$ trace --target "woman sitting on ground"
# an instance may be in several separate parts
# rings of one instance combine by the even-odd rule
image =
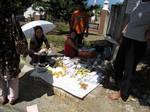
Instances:
[[[75,33],[74,31],[69,34],[70,35],[65,36],[64,40],[65,38],[64,48],[64,52],[65,56],[71,57],[72,58],[78,56],[78,49],[76,45],[75,39],[76,35],[76,31]]]
[[[50,47],[50,46],[47,39],[43,33],[43,30],[41,26],[38,26],[34,27],[34,29],[35,33],[33,37],[31,38],[30,43],[29,55],[32,59],[30,63],[31,64],[39,62],[38,61],[38,56],[43,53],[47,51]],[[42,49],[43,41],[45,43],[46,47],[47,48]]]

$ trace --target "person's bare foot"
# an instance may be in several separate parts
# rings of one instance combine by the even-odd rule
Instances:
[[[120,91],[116,91],[118,92],[115,92],[108,96],[109,99],[114,100],[118,100],[121,96],[120,95]]]
[[[9,101],[10,104],[13,105],[18,101],[16,100],[13,100]]]

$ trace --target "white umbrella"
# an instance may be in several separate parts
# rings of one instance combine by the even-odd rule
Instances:
[[[52,23],[48,21],[42,20],[36,20],[38,21],[33,21],[26,24],[21,27],[22,29],[22,30],[27,38],[32,37],[34,33],[34,29],[32,29],[36,26],[41,26],[43,29],[44,33],[47,33],[51,31],[55,28],[55,25]]]

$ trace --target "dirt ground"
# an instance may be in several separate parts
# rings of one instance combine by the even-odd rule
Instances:
[[[90,93],[82,100],[76,98],[61,90],[51,86],[45,82],[41,79],[35,78],[29,76],[32,71],[28,72],[24,74],[20,77],[20,97],[18,101],[15,105],[11,106],[10,104],[3,105],[5,106],[0,105],[0,112],[26,112],[26,107],[29,106],[37,104],[37,105],[39,112],[150,112],[150,67],[140,64],[137,68],[137,74],[135,75],[135,79],[133,82],[134,88],[132,94],[126,102],[125,102],[120,99],[117,101],[113,101],[109,100],[107,96],[113,92],[115,91],[111,89],[110,89],[108,84],[105,84],[105,86],[101,84],[94,90]],[[100,38],[100,36],[99,35],[95,35],[95,39],[96,38]],[[94,38],[94,37],[90,36],[89,38]]]

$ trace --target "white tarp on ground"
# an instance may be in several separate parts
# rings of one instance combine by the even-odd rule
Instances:
[[[58,78],[52,77],[53,76],[48,73],[49,72],[39,73],[35,71],[33,71],[30,76],[37,77],[39,77],[44,80],[48,83],[54,86],[62,89],[75,96],[79,98],[83,98],[94,89],[100,84],[98,83],[94,83],[86,82],[84,83],[88,84],[87,88],[86,89],[82,89],[79,84],[79,81],[74,78],[71,78],[66,76]]]
[[[75,96],[82,99],[83,98],[94,89],[100,84],[98,83],[92,83],[86,82],[84,83],[88,84],[87,88],[86,89],[82,89],[79,84],[79,80],[78,82],[75,78],[66,77],[68,76],[57,78],[51,76],[53,75],[51,75],[47,72],[42,73],[38,73],[35,71],[33,71],[30,76],[37,77],[39,77],[44,80],[48,83],[54,86],[62,89]]]
[[[37,65],[33,71],[30,75],[30,76],[34,77],[38,77],[42,79],[48,83],[65,91],[77,97],[82,99],[83,98],[94,89],[101,83],[104,77],[101,71],[94,71],[91,69],[89,69],[96,66],[87,61],[81,62],[81,60],[76,58],[72,59],[71,59],[68,57],[58,57],[60,58],[56,58],[55,62],[56,61],[54,66],[52,67],[49,65],[45,67],[41,67]],[[95,62],[93,59],[90,61],[94,63],[101,59],[98,56],[95,60]],[[29,68],[25,66],[22,70],[27,68]],[[90,68],[85,68],[88,66]],[[83,63],[86,62],[88,63]]]

